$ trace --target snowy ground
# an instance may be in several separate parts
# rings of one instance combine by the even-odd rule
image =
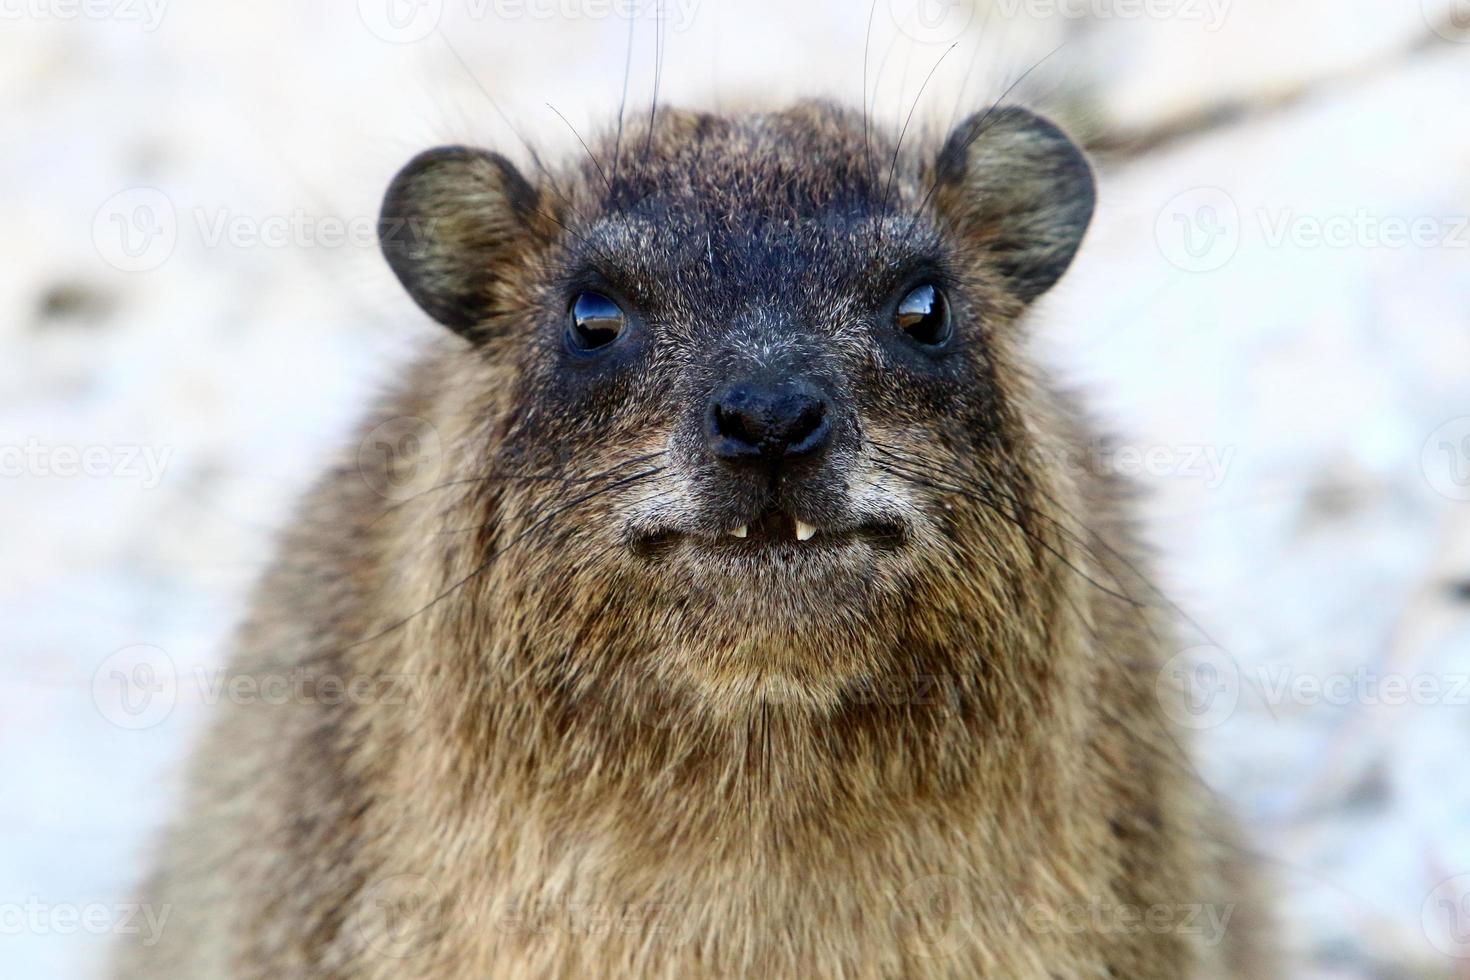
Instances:
[[[882,114],[901,117],[935,59],[957,42],[921,100],[919,117],[943,122],[1046,57],[1021,90],[1067,118],[1103,151],[1100,217],[1074,272],[1046,303],[1037,343],[1044,356],[1086,389],[1120,438],[1110,458],[1154,488],[1149,521],[1164,556],[1160,584],[1194,621],[1179,662],[1198,695],[1202,770],[1242,811],[1277,872],[1297,977],[1470,977],[1470,784],[1461,774],[1470,725],[1470,63],[1470,12],[1461,0],[994,0],[986,6],[878,0],[870,72]],[[537,143],[561,149],[571,140],[548,101],[583,128],[615,108],[628,23],[596,0],[331,0],[224,5],[190,0],[22,0],[0,4],[0,195],[9,233],[0,239],[0,454],[5,522],[0,663],[0,959],[5,977],[96,976],[113,933],[138,926],[123,907],[149,835],[170,808],[177,764],[208,705],[210,672],[287,506],[374,391],[433,330],[394,285],[371,240],[372,219],[386,178],[417,148],[465,138],[517,152],[501,110]],[[769,102],[812,92],[859,98],[866,5],[670,0],[664,93],[680,103]],[[638,22],[634,99],[648,97],[652,20]],[[119,675],[154,698],[120,702]]]

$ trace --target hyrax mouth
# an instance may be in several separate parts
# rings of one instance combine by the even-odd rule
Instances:
[[[816,536],[819,528],[792,515],[779,511],[768,511],[754,522],[733,528],[728,533],[729,537],[746,541],[753,545],[787,541],[806,542]]]
[[[666,528],[639,536],[633,542],[633,551],[646,558],[663,557],[685,544],[697,553],[756,558],[767,555],[781,556],[783,560],[798,560],[803,556],[835,551],[860,543],[880,551],[896,550],[904,544],[907,534],[901,524],[889,521],[873,521],[822,526],[808,522],[785,511],[771,509],[752,521],[721,531],[685,531]]]

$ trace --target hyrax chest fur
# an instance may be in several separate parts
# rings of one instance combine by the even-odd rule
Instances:
[[[839,107],[805,103],[783,112],[721,116],[661,110],[650,126],[618,126],[580,162],[527,175],[496,153],[456,146],[420,154],[392,180],[379,225],[387,261],[417,305],[451,330],[363,422],[362,436],[306,498],[238,636],[237,675],[305,677],[288,698],[224,704],[197,758],[184,817],[167,841],[148,897],[173,909],[160,944],[123,951],[121,974],[140,977],[956,977],[1173,979],[1269,976],[1254,898],[1223,819],[1193,777],[1155,677],[1171,651],[1169,623],[1141,577],[1123,487],[1085,465],[1088,423],[1025,357],[1026,312],[1065,272],[1092,217],[1095,183],[1083,153],[1053,124],[1018,108],[979,112],[936,146],[907,143]]]

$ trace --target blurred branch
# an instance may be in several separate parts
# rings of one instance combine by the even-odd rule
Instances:
[[[1150,125],[1136,127],[1120,126],[1102,132],[1086,141],[1086,148],[1097,156],[1123,162],[1167,148],[1175,144],[1264,116],[1275,114],[1337,86],[1359,82],[1393,70],[1436,48],[1445,46],[1444,36],[1454,25],[1447,19],[1426,34],[1361,66],[1329,73],[1289,86],[1278,92],[1251,97],[1224,100]]]

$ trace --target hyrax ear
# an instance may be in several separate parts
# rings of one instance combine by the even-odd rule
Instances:
[[[1070,265],[1091,219],[1096,199],[1093,172],[1080,148],[1052,123],[1023,109],[1010,107],[973,115],[950,134],[937,163],[938,206],[968,239],[983,249],[1019,299],[1027,304],[1050,289]]]
[[[413,158],[392,180],[382,203],[378,226],[379,243],[389,264],[412,298],[434,319],[472,340],[480,339],[485,322],[493,312],[494,290],[519,252],[527,246],[533,233],[527,217],[536,211],[537,192],[508,160],[495,153],[452,145],[426,151]]]

